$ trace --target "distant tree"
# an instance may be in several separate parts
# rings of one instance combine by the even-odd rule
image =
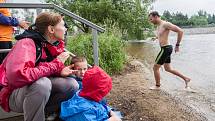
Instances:
[[[208,22],[208,24],[215,24],[215,15],[214,14],[210,15],[212,14],[208,14],[207,20]]]
[[[213,19],[211,14],[208,14],[208,16],[207,20],[209,24],[212,24],[213,23]]]
[[[173,19],[172,22],[177,25],[180,26],[185,26],[189,25],[189,19],[187,15],[183,15],[183,13],[179,12],[177,12],[177,13],[173,15]]]
[[[172,21],[172,17],[171,13],[167,10],[165,10],[162,16],[163,18],[164,19],[168,21]]]
[[[179,26],[188,26],[190,24],[189,20],[188,15],[184,15],[184,14],[180,12],[172,13],[172,14],[168,11],[164,11],[163,16],[162,14],[163,19],[164,19],[170,22]]]
[[[214,15],[208,14],[206,11],[200,10],[197,13],[197,15],[194,15],[189,18],[187,14],[184,14],[180,12],[172,13],[172,14],[168,11],[164,11],[163,16],[162,14],[162,18],[170,22],[179,26],[199,26],[206,25],[214,23],[215,25],[215,15],[213,14]]]
[[[215,17],[214,13],[212,17],[213,23],[215,23]]]
[[[198,12],[198,16],[208,17],[206,16],[208,15],[206,11],[202,10],[199,10]]]
[[[191,15],[190,21],[192,25],[197,26],[208,25],[208,22],[207,17],[204,16],[194,15],[192,17]]]

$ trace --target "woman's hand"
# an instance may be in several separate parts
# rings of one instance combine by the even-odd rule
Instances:
[[[69,57],[70,56],[68,52],[64,52],[57,56],[57,57],[62,63],[66,63],[65,62]]]
[[[65,67],[64,67],[61,72],[62,73],[60,73],[62,77],[66,77],[72,74],[77,74],[75,73],[79,70],[72,70],[73,66],[73,65]]]

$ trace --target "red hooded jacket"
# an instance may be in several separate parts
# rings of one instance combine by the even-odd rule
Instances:
[[[23,38],[17,42],[3,62],[0,66],[0,86],[3,87],[0,91],[0,104],[4,110],[8,112],[10,111],[9,106],[9,97],[13,90],[20,88],[24,86],[29,85],[33,83],[37,80],[42,77],[50,77],[48,76],[59,74],[62,69],[64,68],[64,64],[59,60],[55,57],[58,55],[63,52],[64,46],[64,42],[60,40],[60,44],[56,47],[52,46],[47,46],[48,49],[52,56],[56,58],[50,62],[40,62],[37,66],[35,65],[36,57],[36,48],[35,44],[33,40],[29,38]],[[42,51],[42,56],[41,58],[45,59],[47,56],[45,52],[43,46]]]
[[[107,73],[97,66],[93,66],[95,67],[88,69],[84,75],[82,82],[83,86],[83,89],[80,91],[79,96],[98,102],[100,101],[111,91],[112,87],[112,80],[110,76]]]

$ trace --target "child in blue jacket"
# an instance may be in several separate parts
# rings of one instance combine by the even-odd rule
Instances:
[[[70,99],[61,103],[61,112],[60,116],[62,120],[67,121],[121,121],[111,109],[106,105],[100,102],[110,91],[112,87],[112,81],[111,77],[107,74],[100,68],[96,66],[92,67],[93,68],[88,69],[84,75],[82,82],[83,88],[79,91]]]

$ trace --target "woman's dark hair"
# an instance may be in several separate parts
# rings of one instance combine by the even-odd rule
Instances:
[[[159,13],[157,11],[153,11],[149,13],[149,16],[157,17],[155,16],[160,17]]]

